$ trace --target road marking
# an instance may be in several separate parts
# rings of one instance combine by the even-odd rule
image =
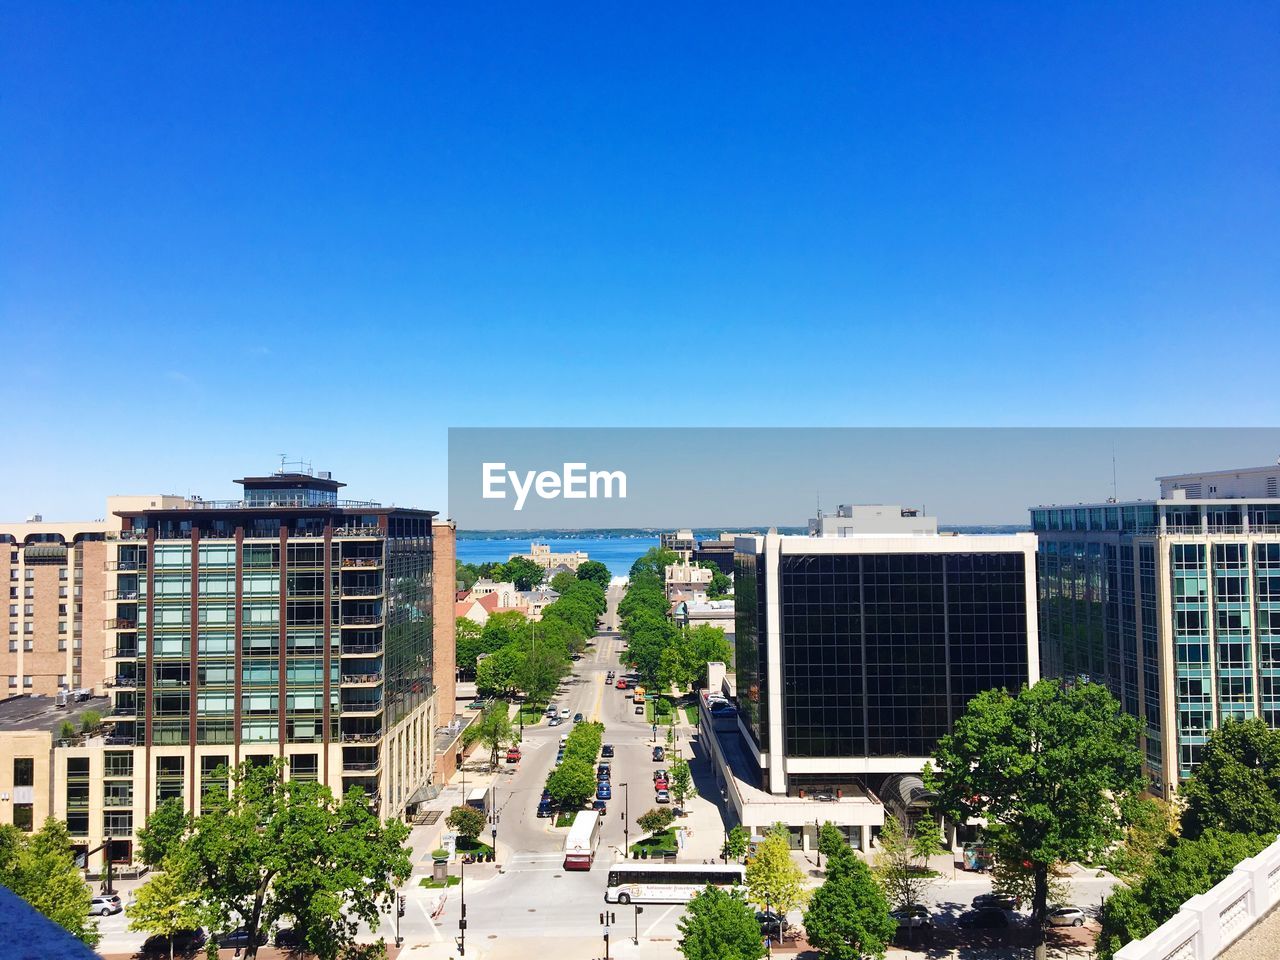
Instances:
[[[672,905],[665,911],[651,924],[645,929],[644,934],[646,937],[650,936],[657,927],[670,915],[671,911],[675,909],[677,905]]]
[[[600,719],[600,709],[603,701],[604,685],[604,674],[597,674],[598,686],[596,701],[592,714],[592,721],[597,723]]]
[[[414,900],[429,926],[434,942],[441,942],[443,938],[438,927],[432,918],[422,900],[414,897]]]

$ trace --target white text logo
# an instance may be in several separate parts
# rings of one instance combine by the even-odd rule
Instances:
[[[585,462],[564,463],[561,474],[551,470],[527,471],[522,475],[502,462],[484,462],[482,466],[483,499],[506,499],[508,483],[515,495],[514,511],[521,511],[531,490],[541,499],[567,499],[626,498],[627,475],[621,471],[588,471]]]

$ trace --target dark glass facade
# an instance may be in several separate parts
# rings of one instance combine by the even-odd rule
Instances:
[[[759,749],[768,750],[767,651],[765,643],[765,592],[766,582],[763,554],[736,553],[734,579],[735,601],[735,663],[738,704],[742,721]]]
[[[962,554],[783,555],[779,575],[785,748],[790,757],[925,757],[974,695],[993,686],[1014,690],[1028,681],[1025,563],[1022,553]],[[739,660],[740,700],[743,669]],[[762,637],[755,647],[768,649]]]

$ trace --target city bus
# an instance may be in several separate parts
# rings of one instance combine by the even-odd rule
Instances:
[[[565,870],[585,871],[591,869],[594,859],[595,849],[598,844],[602,819],[595,809],[577,812],[565,843],[565,855],[563,866]]]
[[[606,902],[623,904],[638,903],[685,903],[709,885],[731,892],[745,890],[745,869],[742,865],[698,864],[661,864],[638,861],[626,861],[614,865],[609,871],[605,898]]]

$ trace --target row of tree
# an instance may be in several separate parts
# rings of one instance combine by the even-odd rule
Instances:
[[[566,738],[563,759],[549,772],[545,785],[553,803],[561,810],[578,810],[583,808],[595,794],[597,782],[595,765],[602,745],[604,729],[603,724],[596,722],[583,722],[575,725]]]
[[[490,562],[478,564],[465,564],[460,562],[456,563],[456,581],[459,589],[470,590],[477,580],[484,578],[497,582],[512,582],[518,591],[530,591],[544,582],[546,573],[544,568],[526,557],[516,556],[505,562]],[[577,568],[576,578],[594,581],[604,590],[610,582],[610,572],[603,563],[596,561],[586,561]],[[558,589],[555,585],[561,574],[552,580],[552,589]],[[569,573],[568,577],[574,577],[575,573]]]
[[[666,691],[673,688],[684,690],[695,684],[705,683],[707,663],[715,661],[731,662],[733,651],[721,628],[704,625],[688,629],[679,628],[668,617],[669,604],[665,592],[665,568],[679,559],[674,552],[653,548],[635,561],[631,569],[628,591],[619,605],[621,631],[628,641],[627,657],[647,687]]]
[[[396,888],[411,876],[407,826],[396,820],[380,821],[369,798],[356,786],[340,798],[316,781],[286,778],[284,761],[267,765],[243,764],[232,771],[220,770],[227,786],[213,785],[203,799],[201,816],[191,817],[178,799],[162,802],[139,832],[139,851],[143,861],[155,869],[128,909],[130,928],[170,938],[179,931],[204,926],[215,932],[244,927],[249,933],[246,958],[256,957],[258,936],[283,923],[300,931],[305,949],[322,960],[371,955],[369,947],[354,943],[361,921],[376,929],[381,915],[395,908]]]

